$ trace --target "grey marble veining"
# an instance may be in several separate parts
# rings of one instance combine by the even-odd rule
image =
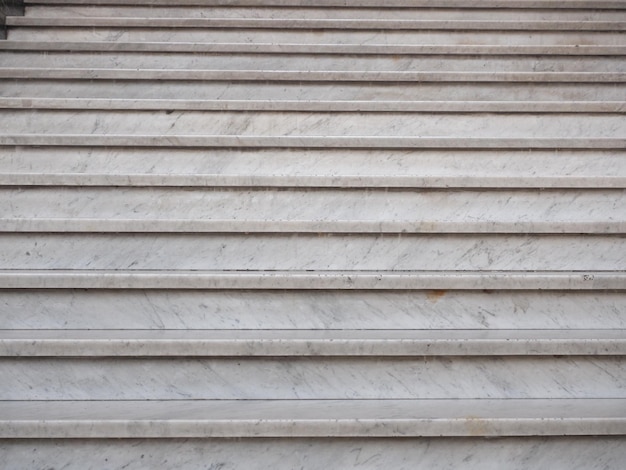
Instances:
[[[560,191],[464,192],[446,193],[438,192],[338,191],[269,191],[162,189],[143,188],[131,189],[36,189],[0,190],[0,221],[0,231],[83,232],[261,232],[424,233],[619,233],[626,231],[626,194],[623,190],[586,192]]]
[[[518,57],[428,56],[417,57],[413,56],[387,57],[388,56],[292,55],[287,57],[275,54],[233,54],[229,55],[217,54],[154,53],[150,54],[131,53],[55,52],[2,52],[0,54],[1,67],[76,68],[166,69],[193,70],[278,70],[285,69],[284,64],[288,61],[290,70],[327,71],[442,71],[467,72],[478,71],[509,72],[626,72],[626,66],[622,57],[546,57],[542,56]]]
[[[124,234],[116,235],[96,234],[5,234],[0,235],[0,269],[155,270],[382,270],[404,271],[409,270],[450,270],[455,271],[494,270],[622,271],[626,262],[626,238],[622,236],[540,235],[382,235],[376,236],[316,235],[244,235]]]
[[[101,329],[198,330],[223,329],[261,330],[268,329],[394,330],[413,329],[510,329],[535,330],[544,328],[557,329],[626,329],[626,294],[613,292],[556,291],[398,291],[394,292],[340,291],[267,291],[127,290],[4,290],[0,291],[0,329],[33,329],[68,330]]]
[[[616,435],[623,434],[626,427],[626,419],[623,415],[624,400],[486,400],[476,401],[454,400],[380,401],[326,401],[320,402],[248,402],[240,403],[196,401],[190,402],[149,403],[105,402],[95,406],[84,403],[63,402],[51,412],[42,407],[21,402],[0,405],[4,416],[8,418],[0,422],[0,436],[14,435],[23,438],[69,438],[73,437],[104,438],[133,438],[152,437],[156,438],[225,437],[380,437],[451,436],[462,437],[585,435],[593,434]],[[187,419],[171,419],[173,415]]]
[[[626,20],[626,13],[621,11],[583,10],[554,10],[492,9],[487,12],[470,8],[405,8],[381,7],[374,9],[369,8],[347,7],[324,8],[304,6],[285,8],[266,6],[235,6],[201,5],[191,6],[179,5],[155,6],[142,6],[134,4],[119,5],[114,7],[107,5],[60,5],[49,6],[38,4],[27,6],[27,16],[31,18],[101,17],[202,18],[271,18],[300,19],[304,18],[337,19],[418,19],[441,20],[491,19],[525,21],[531,20],[590,21],[607,21]]]
[[[619,138],[626,135],[626,120],[620,115],[579,115],[564,114],[557,117],[541,115],[423,114],[393,113],[384,114],[374,113],[273,113],[263,112],[247,113],[225,112],[163,112],[111,111],[107,112],[85,111],[52,111],[6,110],[0,116],[0,126],[3,134],[13,134],[122,135],[136,136],[147,135],[155,136],[220,135],[237,137],[256,136],[341,138],[370,137],[398,137],[417,138],[434,137],[518,139],[532,137],[536,139],[566,139]]]
[[[108,41],[121,42],[138,41],[180,42],[184,41],[203,42],[319,43],[352,44],[373,43],[439,45],[460,45],[464,44],[485,45],[538,45],[542,46],[568,44],[604,45],[623,45],[623,40],[620,32],[522,31],[378,31],[348,31],[266,30],[258,29],[244,30],[221,30],[167,29],[108,27],[97,28],[87,27],[64,28],[26,27],[14,26],[8,32],[8,40],[67,41]]]
[[[35,468],[60,467],[70,470],[93,470],[105,468],[122,468],[130,470],[143,470],[147,467],[166,469],[198,469],[198,462],[203,462],[209,470],[230,470],[244,468],[306,469],[337,468],[420,470],[447,470],[458,468],[473,470],[497,469],[503,466],[512,470],[530,470],[548,465],[555,470],[621,470],[626,456],[626,450],[621,437],[538,437],[487,439],[479,438],[440,438],[390,439],[373,438],[359,439],[350,438],[302,439],[251,439],[93,440],[82,439],[60,440],[1,440],[0,447],[4,462],[0,467],[13,470],[27,462]]]
[[[215,149],[210,150],[172,149],[35,148],[0,147],[0,183],[6,186],[41,185],[96,186],[149,186],[222,187],[226,186],[303,187],[363,187],[368,188],[391,187],[419,188],[425,187],[570,188],[626,188],[626,152],[588,150],[580,151],[512,151],[424,150],[418,151],[396,150],[365,150]]]
[[[626,330],[535,330],[531,332],[515,330],[457,330],[323,330],[264,330],[260,331],[238,330],[118,330],[60,331],[40,330],[0,330],[0,356],[7,357],[209,357],[346,357],[483,356],[622,356],[626,355]]]
[[[380,399],[543,398],[626,398],[623,378],[626,373],[626,362],[620,357],[457,357],[423,357],[411,358],[308,358],[304,357],[191,359],[187,358],[98,358],[4,358],[0,360],[0,373],[11,380],[0,387],[0,400],[98,400],[259,399]]]

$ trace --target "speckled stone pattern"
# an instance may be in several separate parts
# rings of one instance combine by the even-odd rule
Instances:
[[[7,38],[0,41],[0,378],[0,468],[66,469],[271,469],[623,469],[626,458],[626,6],[625,0],[128,0],[26,0],[24,16],[7,16]]]

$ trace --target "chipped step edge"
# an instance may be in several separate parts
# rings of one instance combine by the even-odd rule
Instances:
[[[525,55],[539,56],[546,55],[587,56],[617,56],[626,55],[626,46],[610,45],[552,45],[548,46],[518,45],[505,46],[501,45],[412,45],[372,44],[288,43],[212,43],[190,42],[132,42],[86,41],[77,42],[67,41],[43,41],[5,40],[0,42],[0,50],[13,51],[40,51],[135,52],[162,52],[247,53],[270,54],[309,54],[392,55]]]
[[[49,270],[1,270],[0,275],[0,289],[222,289],[226,290],[235,289],[360,290],[364,289],[381,290],[413,290],[438,289],[477,290],[481,289],[498,290],[626,290],[626,271],[608,272],[405,272],[369,272],[349,271],[339,272],[259,271],[109,271],[95,270],[91,271]]]
[[[258,220],[152,219],[71,218],[67,217],[51,218],[38,218],[0,218],[0,233],[30,232],[35,233],[223,233],[317,233],[401,234],[440,233],[465,234],[469,233],[510,234],[524,233],[545,234],[621,234],[626,232],[626,220],[580,221],[562,221],[548,222],[537,220],[508,222],[495,220],[475,221],[462,220],[454,221],[441,221],[433,220],[425,222],[416,221],[342,220]]]
[[[479,112],[492,113],[626,113],[626,102],[622,101],[370,101],[280,100],[178,100],[154,99],[60,98],[31,98],[27,97],[13,98],[0,97],[0,109],[58,109],[95,110],[173,110],[184,111],[188,110],[217,111],[274,111],[347,112],[426,112],[449,113]]]
[[[418,137],[396,136],[375,137],[367,136],[282,136],[198,135],[128,135],[60,134],[17,134],[13,135],[0,135],[0,146],[41,146],[96,147],[100,146],[119,147],[133,146],[137,147],[186,148],[307,148],[318,149],[339,148],[362,149],[596,149],[626,149],[626,138],[553,138],[479,138],[457,137]]]

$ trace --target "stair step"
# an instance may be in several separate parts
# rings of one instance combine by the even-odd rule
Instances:
[[[607,57],[565,56],[492,56],[488,57],[444,55],[414,56],[365,55],[356,57],[352,55],[293,54],[289,55],[272,53],[237,54],[209,53],[162,53],[110,52],[4,51],[0,53],[0,60],[3,68],[71,69],[105,69],[158,71],[183,70],[196,71],[211,70],[216,71],[223,70],[228,74],[234,72],[277,71],[284,70],[285,61],[289,62],[289,70],[311,73],[322,71],[368,73],[375,72],[379,75],[392,72],[429,71],[444,73],[471,73],[487,71],[494,74],[511,73],[587,73],[625,73],[626,69],[622,56]]]
[[[625,400],[417,400],[257,401],[164,401],[148,402],[126,401],[92,402],[4,402],[0,404],[0,436],[15,438],[189,438],[212,437],[344,437],[472,436],[477,437],[576,435],[617,435],[626,433]]]
[[[472,191],[452,192],[430,191],[294,190],[286,191],[261,188],[250,190],[119,188],[86,189],[32,188],[27,190],[0,189],[0,200],[9,201],[0,218],[0,232],[152,232],[221,233],[225,232],[342,233],[574,233],[618,234],[626,231],[626,194],[625,190],[569,191]]]
[[[452,56],[475,55],[522,56],[526,55],[539,56],[626,56],[626,45],[588,45],[588,44],[536,46],[520,45],[478,45],[468,44],[446,45],[398,44],[373,43],[361,44],[304,43],[246,42],[177,42],[173,41],[159,42],[150,42],[74,41],[2,40],[0,44],[0,51],[69,51],[78,52],[85,51],[94,52],[199,53],[229,53],[328,54],[375,55],[448,55]]]
[[[218,80],[210,81],[135,80],[122,83],[110,80],[98,80],[30,79],[24,82],[4,78],[0,82],[0,94],[5,104],[21,97],[24,108],[40,100],[71,100],[70,103],[80,103],[79,99],[88,99],[96,103],[98,99],[136,101],[151,107],[164,110],[175,110],[188,102],[204,108],[214,103],[226,112],[228,106],[253,107],[266,102],[272,102],[271,106],[289,106],[306,108],[310,106],[321,106],[321,101],[329,106],[336,102],[342,107],[356,106],[365,111],[369,108],[380,110],[387,105],[412,107],[441,106],[431,111],[450,111],[450,107],[480,110],[480,106],[491,107],[509,106],[514,111],[521,111],[530,106],[552,106],[555,113],[561,106],[613,106],[626,101],[626,90],[614,83],[517,83],[513,82],[489,83],[400,83],[310,82],[303,84],[287,82],[230,82]]]
[[[204,289],[212,290],[241,289],[318,290],[422,290],[427,289],[446,290],[450,289],[465,290],[626,290],[626,271],[603,271],[589,270],[585,272],[542,271],[467,271],[431,272],[417,271],[408,272],[388,271],[369,272],[365,271],[322,272],[300,271],[216,271],[130,270],[105,270],[91,269],[87,270],[54,268],[48,270],[15,268],[0,270],[0,288],[5,289]],[[617,249],[607,253],[619,253]]]
[[[613,21],[626,19],[624,11],[612,10],[579,9],[575,10],[556,9],[485,8],[474,8],[472,4],[466,4],[457,8],[439,8],[434,4],[421,7],[401,8],[379,5],[375,8],[346,5],[342,7],[324,8],[306,5],[286,8],[259,5],[253,6],[214,6],[214,4],[200,4],[193,6],[142,6],[127,4],[112,6],[98,2],[85,6],[77,5],[67,6],[59,4],[51,6],[36,4],[29,6],[27,12],[29,18],[109,17],[124,18],[224,18],[247,19],[324,19],[414,20],[470,20],[559,21]]]
[[[316,290],[317,283],[307,290],[268,290],[170,289],[163,283],[164,290],[71,289],[71,284],[79,278],[76,272],[62,289],[0,289],[0,307],[3,328],[17,330],[47,329],[52,330],[176,330],[183,334],[187,330],[292,330],[296,329],[321,330],[327,329],[360,330],[366,335],[368,330],[448,330],[452,329],[479,330],[575,330],[626,329],[626,296],[621,292],[573,289],[589,287],[572,282],[569,290],[517,290],[381,290],[371,291],[357,290],[363,278],[356,272],[356,290]],[[554,278],[542,273],[546,289],[555,287]],[[491,288],[505,288],[504,275],[500,272],[500,284],[492,282]],[[624,279],[621,273],[615,273],[614,280]],[[41,277],[45,280],[54,273],[47,273]],[[100,282],[100,287],[107,287],[106,282]],[[439,286],[447,286],[440,278]],[[3,277],[4,288],[8,275]],[[140,276],[133,281],[139,284]]]
[[[75,27],[82,28],[146,28],[153,29],[162,28],[227,29],[277,29],[284,31],[299,29],[312,30],[364,30],[373,31],[377,30],[426,31],[548,31],[552,32],[559,31],[595,31],[599,32],[612,31],[626,31],[626,23],[622,21],[602,21],[534,20],[530,21],[516,20],[477,20],[459,19],[455,20],[415,19],[375,19],[353,18],[342,19],[260,18],[163,18],[148,17],[142,18],[106,17],[51,17],[9,16],[6,20],[7,26],[61,28]]]
[[[0,233],[0,244],[4,248],[0,255],[0,269],[57,270],[169,270],[270,271],[300,270],[313,271],[483,271],[622,271],[626,262],[626,237],[607,235],[447,234],[400,234],[380,235],[336,234],[115,234],[97,233],[97,225],[93,233],[59,234],[35,233]],[[314,272],[308,276],[318,277]]]
[[[118,148],[114,149],[46,147],[0,147],[0,186],[50,186],[183,187],[222,188],[227,187],[312,188],[498,188],[502,190],[509,188],[626,188],[626,153],[619,151],[603,151],[597,150],[575,151],[560,150],[548,151],[386,150],[290,150],[286,149],[256,150],[213,149],[209,152],[192,149],[161,149]]]
[[[202,357],[319,356],[403,356],[475,356],[612,355],[626,355],[626,330],[371,330],[159,330],[82,330],[0,330],[0,357],[105,357],[198,356]]]
[[[418,45],[433,45],[534,46],[555,46],[583,44],[587,46],[623,46],[622,31],[552,31],[548,30],[532,31],[448,30],[413,30],[369,29],[365,30],[309,29],[257,29],[214,28],[210,29],[196,28],[139,28],[107,26],[98,27],[82,26],[73,26],[9,26],[7,39],[13,40],[78,42],[84,41],[137,42],[203,42],[226,43],[279,43],[359,45],[365,43],[411,46]],[[84,25],[88,19],[80,18]]]
[[[395,7],[400,8],[431,7],[446,8],[489,8],[518,9],[537,8],[560,9],[626,9],[626,3],[622,0],[476,0],[469,4],[464,0],[439,0],[435,3],[431,0],[386,0],[384,8]],[[210,2],[212,6],[235,6],[292,7],[318,7],[322,8],[347,7],[358,7],[381,8],[380,0],[352,0],[348,6],[344,0],[217,0]],[[167,0],[133,0],[129,4],[128,0],[85,0],[24,0],[25,5],[95,5],[129,5],[171,6],[171,2]],[[176,6],[206,6],[206,0],[179,0]]]
[[[26,98],[0,98],[0,109],[42,109],[111,110],[193,110],[214,111],[218,110],[231,111],[305,111],[318,112],[323,111],[340,112],[468,112],[510,113],[626,113],[626,101],[579,101],[561,102],[551,101],[535,102],[501,101],[381,101],[357,101],[251,100],[138,100],[134,99]]]
[[[0,389],[0,401],[27,400],[37,401],[52,400],[173,400],[186,399],[205,400],[256,400],[425,399],[523,399],[527,398],[562,399],[626,398],[623,383],[624,362],[621,356],[422,356],[400,357],[345,356],[323,357],[284,356],[274,357],[80,357],[9,357],[0,359],[0,372],[6,377],[12,377],[11,386]]]

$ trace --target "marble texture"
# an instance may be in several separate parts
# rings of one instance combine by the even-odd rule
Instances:
[[[0,147],[0,184],[7,186],[83,186],[152,187],[167,186],[219,188],[229,187],[342,188],[556,188],[580,189],[585,188],[626,188],[626,152],[587,150],[583,151],[510,151],[426,150],[418,151],[396,150],[367,150],[213,149],[209,151],[189,149],[156,149],[126,148],[109,149]]]
[[[47,51],[37,52],[15,51],[0,51],[0,62],[3,68],[18,68],[22,67],[43,68],[111,69],[192,70],[222,70],[227,71],[282,70],[286,60],[291,66],[286,70],[326,71],[385,72],[431,71],[468,73],[486,71],[493,72],[524,73],[530,70],[534,73],[557,72],[626,73],[626,64],[621,56],[608,57],[528,56],[501,57],[459,56],[414,56],[404,55],[399,57],[380,55],[321,55],[317,54],[284,56],[273,53],[235,54],[162,53],[78,52],[61,52]],[[405,94],[404,99],[411,98]]]
[[[178,438],[211,437],[381,437],[447,436],[464,437],[582,435],[596,434],[619,435],[626,432],[626,419],[623,415],[625,400],[490,400],[468,401],[463,400],[357,401],[329,401],[320,402],[214,402],[107,402],[95,404],[88,402],[70,402],[54,403],[54,408],[44,404],[31,404],[23,402],[1,404],[0,436],[14,435],[23,438],[67,438],[76,437],[99,438],[124,438],[161,437]]]
[[[464,44],[481,45],[511,45],[548,46],[566,44],[576,44],[614,46],[624,46],[621,31],[601,32],[581,31],[433,31],[363,30],[359,31],[339,30],[299,30],[227,29],[223,30],[175,28],[170,29],[110,27],[58,27],[52,28],[29,26],[11,26],[6,37],[10,40],[63,41],[163,42],[270,43],[302,43],[361,44],[365,43],[401,45],[460,45]]]
[[[112,6],[103,4],[71,5],[45,5],[39,3],[28,6],[27,13],[28,18],[108,17],[133,18],[270,18],[297,19],[376,19],[451,20],[484,20],[487,14],[483,11],[472,8],[472,4],[466,4],[461,8],[437,8],[433,5],[427,8],[397,8],[380,6],[376,9],[355,7],[352,1],[350,6],[327,8],[318,8],[305,6],[286,8],[267,6],[222,6],[210,4],[206,5],[186,6],[182,4],[162,6],[143,6],[135,4],[127,4]],[[516,9],[491,9],[488,13],[488,17],[496,20],[535,21],[626,21],[625,11],[579,10],[559,10],[555,3],[555,9],[530,10]]]
[[[70,470],[92,470],[106,468],[122,468],[130,470],[142,470],[146,468],[177,469],[198,469],[198,462],[202,462],[207,470],[230,470],[244,468],[305,469],[338,468],[418,470],[448,470],[462,468],[469,470],[497,469],[502,466],[512,470],[531,470],[548,466],[555,470],[621,470],[626,459],[626,451],[622,437],[552,437],[501,438],[495,439],[473,438],[417,438],[411,439],[361,438],[247,439],[93,440],[81,439],[59,440],[0,440],[0,452],[3,456],[0,468],[12,470],[27,464],[35,468],[62,468]]]
[[[434,271],[623,271],[626,261],[626,237],[605,235],[556,235],[392,234],[388,235],[248,234],[62,234],[34,234],[4,233],[0,236],[0,270],[201,270],[274,271],[279,270],[312,271],[379,271]]]
[[[453,291],[383,291],[371,292],[360,290],[249,291],[191,290],[75,290],[67,288],[58,290],[0,290],[0,328],[4,330],[86,330],[202,330],[300,330],[385,330],[390,332],[407,329],[442,330],[458,329],[485,330],[517,329],[524,330],[559,329],[626,329],[626,295],[621,292],[591,291]],[[542,287],[550,287],[551,283],[544,277]]]
[[[253,400],[290,399],[298,400],[321,399],[484,399],[488,398],[519,399],[626,398],[623,378],[626,373],[626,362],[619,356],[582,356],[426,357],[291,357],[272,358],[256,357],[189,358],[183,357],[149,358],[0,358],[0,373],[12,379],[0,386],[0,400],[140,400],[220,399]]]
[[[398,271],[316,271],[310,270],[270,271],[239,271],[165,270],[129,270],[61,269],[39,270],[8,269],[0,271],[0,286],[4,289],[184,289],[204,290],[257,289],[304,290],[445,290],[449,289],[468,290],[486,289],[521,290],[624,290],[626,275],[623,271],[586,271],[581,272],[547,271],[536,272],[502,271],[417,271],[406,272]]]
[[[482,139],[518,139],[522,140],[561,139],[614,139],[621,142],[626,134],[626,120],[620,115],[578,115],[564,114],[559,116],[506,114],[502,115],[478,114],[385,113],[333,113],[323,112],[306,114],[291,112],[278,113],[264,112],[247,113],[225,112],[103,111],[42,110],[35,112],[28,110],[5,110],[0,116],[0,127],[3,135],[26,135],[31,134],[81,136],[118,136],[138,137],[143,135],[163,138],[193,136],[225,136],[236,142],[238,138],[245,144],[245,138],[297,140],[301,137],[313,137],[319,139],[353,141],[360,138],[364,143],[378,139],[385,141],[399,140],[395,147],[402,145],[402,139],[410,142],[431,137],[438,139],[465,139],[469,142]]]
[[[514,191],[485,192],[469,191],[446,193],[439,192],[318,190],[209,190],[136,188],[131,189],[34,188],[0,191],[0,215],[0,232],[173,232],[320,233],[547,233],[571,233],[618,234],[626,232],[626,194],[625,190],[570,191]]]
[[[542,356],[555,355],[626,356],[626,330],[535,330],[531,332],[515,330],[372,330],[264,330],[260,331],[234,330],[154,331],[126,330],[57,331],[43,330],[0,331],[0,356],[7,357],[209,357],[253,357],[276,356],[290,357],[369,356],[377,357],[398,356]]]
[[[163,42],[143,41],[139,42],[85,41],[72,42],[68,41],[4,40],[0,42],[0,50],[47,51],[68,51],[66,50],[101,52],[113,51],[122,52],[184,52],[207,53],[270,53],[311,54],[364,54],[395,55],[402,54],[447,55],[473,54],[484,55],[514,56],[535,55],[610,56],[615,55],[620,56],[626,54],[626,47],[621,45],[564,45],[560,44],[544,46],[538,45],[475,45],[471,44],[441,45],[367,43],[363,44],[303,43],[284,43],[262,42],[249,43],[231,42],[179,42],[175,41]]]
[[[397,18],[393,19],[351,18],[336,19],[286,18],[178,18],[174,17],[164,18],[155,17],[129,18],[115,16],[109,17],[29,17],[13,16],[7,18],[7,27],[42,27],[47,28],[84,27],[143,28],[188,28],[208,30],[212,28],[219,29],[236,29],[319,30],[336,30],[340,29],[348,31],[361,30],[375,31],[379,30],[392,31],[400,30],[405,32],[416,31],[528,31],[572,32],[591,31],[597,32],[612,31],[625,31],[626,23],[622,21],[597,21],[579,20],[575,21],[547,20],[439,19],[417,19]]]

